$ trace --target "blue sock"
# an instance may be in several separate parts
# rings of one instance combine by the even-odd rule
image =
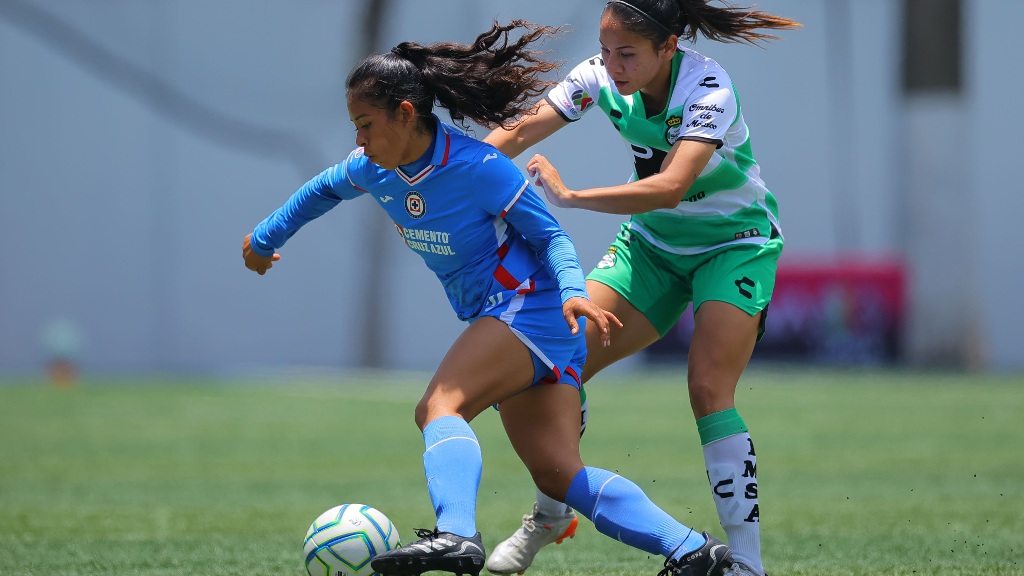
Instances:
[[[465,420],[456,416],[445,416],[429,422],[422,432],[426,448],[423,457],[424,470],[430,497],[435,510],[438,531],[452,533],[465,537],[473,537],[477,532],[475,518],[477,496],[482,470],[482,456],[478,441],[473,431]]]
[[[606,470],[585,466],[572,480],[566,496],[566,503],[592,521],[600,533],[644,551],[667,557],[678,557],[685,553],[699,549],[706,541],[703,535],[680,523],[656,506],[638,486],[627,479]]]

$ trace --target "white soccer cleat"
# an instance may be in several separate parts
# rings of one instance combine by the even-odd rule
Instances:
[[[510,537],[497,545],[487,560],[485,566],[489,572],[500,575],[523,574],[530,565],[541,548],[552,543],[560,544],[564,539],[574,537],[579,521],[572,509],[564,516],[552,517],[538,513],[538,508],[535,503],[532,514],[523,516],[522,526]]]

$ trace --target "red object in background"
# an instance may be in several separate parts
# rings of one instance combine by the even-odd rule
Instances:
[[[901,341],[905,320],[905,268],[900,261],[859,259],[824,263],[784,261],[780,263],[764,336],[755,348],[753,359],[834,364],[886,364],[900,362],[902,349]],[[685,362],[693,326],[692,312],[688,310],[677,324],[664,338],[647,349],[647,360],[654,362]]]

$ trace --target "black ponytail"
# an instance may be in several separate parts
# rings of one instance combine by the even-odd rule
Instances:
[[[553,83],[540,76],[557,68],[557,64],[545,61],[530,46],[544,37],[558,34],[558,28],[539,26],[523,20],[516,20],[505,26],[494,23],[491,29],[478,37],[472,45],[447,42],[424,45],[413,42],[401,42],[388,53],[369,56],[353,70],[345,84],[351,96],[392,111],[403,101],[410,101],[419,116],[426,117],[431,113],[435,102],[446,109],[453,120],[462,124],[468,119],[490,128],[512,124],[518,117],[532,109],[533,102]],[[526,30],[516,41],[510,40],[510,32],[517,29]]]
[[[709,4],[709,0],[613,0],[606,4],[605,11],[610,12],[621,21],[627,30],[650,40],[657,46],[663,44],[672,33],[693,43],[700,34],[710,40],[725,42],[741,42],[756,45],[763,41],[778,39],[775,35],[757,31],[763,29],[790,29],[800,27],[800,23],[762,11],[732,6],[717,7]]]

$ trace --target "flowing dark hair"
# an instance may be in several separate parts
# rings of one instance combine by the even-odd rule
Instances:
[[[672,33],[693,43],[699,34],[710,40],[724,42],[739,42],[757,45],[766,40],[774,40],[779,38],[769,33],[757,32],[761,29],[790,29],[800,27],[798,22],[761,11],[728,5],[719,7],[709,5],[709,0],[612,0],[606,4],[605,11],[614,14],[628,31],[650,40],[657,46],[664,43]]]
[[[451,118],[465,127],[467,118],[489,128],[510,125],[520,116],[532,110],[533,101],[555,82],[542,79],[541,75],[557,68],[558,64],[542,60],[542,53],[529,49],[531,45],[547,36],[555,36],[561,29],[539,25],[523,20],[514,20],[504,27],[495,22],[490,30],[478,36],[472,45],[447,42],[424,45],[413,42],[401,42],[388,53],[368,56],[347,77],[346,86],[350,96],[393,112],[402,101],[410,101],[419,117],[429,117],[435,102],[448,111]],[[511,40],[510,32],[521,28],[525,32],[516,40]]]

